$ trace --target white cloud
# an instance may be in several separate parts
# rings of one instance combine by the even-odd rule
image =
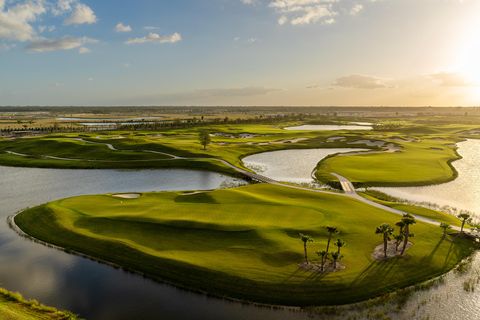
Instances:
[[[333,86],[346,88],[365,89],[372,89],[387,88],[392,87],[388,85],[386,80],[372,76],[364,75],[353,74],[353,75],[346,76],[338,78],[333,84]]]
[[[97,18],[93,10],[88,6],[84,4],[80,3],[79,3],[75,5],[75,8],[71,15],[63,22],[67,25],[92,24],[96,23],[97,19]]]
[[[52,32],[56,30],[56,27],[52,25],[50,26],[41,25],[38,27],[38,31],[41,33],[48,32]]]
[[[433,74],[427,76],[436,82],[441,86],[444,87],[464,87],[473,86],[474,84],[462,75],[458,73],[450,72],[441,72]]]
[[[278,15],[277,21],[279,25],[284,25],[288,24],[293,25],[305,25],[318,23],[323,24],[331,24],[336,22],[336,16],[345,14],[356,15],[360,13],[364,8],[365,5],[377,2],[377,0],[358,0],[352,7],[352,1],[342,0],[264,0],[264,2],[268,3],[268,7],[273,9]],[[261,1],[249,0],[241,0],[241,2],[247,5],[251,5]]]
[[[352,8],[351,7],[350,14],[354,16],[359,14],[364,8],[365,7],[361,4],[355,4]]]
[[[124,43],[129,44],[141,44],[149,42],[162,43],[174,43],[178,42],[182,40],[182,35],[176,32],[170,35],[160,35],[156,33],[149,33],[147,36],[138,38],[133,38],[129,39]]]
[[[62,50],[66,50],[79,49],[79,54],[88,53],[89,49],[84,47],[85,44],[95,43],[99,41],[86,37],[82,37],[78,38],[74,37],[64,37],[57,39],[38,39],[31,42],[27,47],[29,51],[41,53],[42,52],[48,52]]]
[[[44,0],[32,0],[19,3],[15,2],[15,4],[7,7],[4,0],[0,0],[0,39],[4,39],[18,41],[27,41],[32,39],[37,35],[32,24],[32,23],[38,20],[41,15],[47,12]]]
[[[85,47],[80,47],[79,50],[79,54],[86,54],[91,52],[91,50],[89,48]]]
[[[120,22],[121,23],[118,23],[115,27],[115,31],[118,32],[131,32],[132,30],[131,26],[129,25],[124,25],[124,24]]]
[[[271,0],[269,6],[281,15],[277,22],[281,25],[285,24],[288,22],[293,25],[301,25],[315,23],[319,22],[324,23],[331,23],[333,18],[337,13],[334,9],[332,4],[336,2],[336,0]]]
[[[73,6],[76,2],[77,4],[77,0],[58,0],[56,4],[52,6],[52,13],[56,16],[62,15],[66,13],[70,12],[73,10]]]

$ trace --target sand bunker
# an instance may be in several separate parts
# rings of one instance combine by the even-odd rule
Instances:
[[[112,195],[113,197],[125,199],[136,199],[140,197],[142,195],[138,193],[126,193],[124,194],[116,194]]]

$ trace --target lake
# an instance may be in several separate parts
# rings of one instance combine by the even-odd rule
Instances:
[[[298,183],[311,183],[315,181],[312,177],[312,172],[320,161],[326,157],[333,154],[360,151],[365,151],[365,149],[351,148],[320,148],[318,149],[295,149],[275,151],[261,153],[248,156],[242,159],[243,163],[249,168],[260,174],[272,179],[279,181]]]
[[[363,125],[353,124],[351,125],[306,125],[287,127],[283,128],[286,130],[305,131],[329,131],[350,130],[371,130],[374,128],[370,125]]]

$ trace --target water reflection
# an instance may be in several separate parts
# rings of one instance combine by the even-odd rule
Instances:
[[[297,183],[313,183],[312,172],[320,161],[326,157],[333,154],[359,151],[363,151],[366,149],[348,148],[326,148],[321,149],[296,149],[267,152],[256,154],[246,157],[242,160],[245,165],[255,171],[265,176],[276,180]]]

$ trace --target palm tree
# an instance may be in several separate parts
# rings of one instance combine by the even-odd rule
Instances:
[[[399,234],[401,234],[402,235],[404,230],[405,224],[403,221],[400,221],[395,224],[395,225],[399,227]]]
[[[341,248],[345,246],[346,244],[347,243],[343,240],[339,239],[338,238],[334,244],[337,248],[338,255],[339,253],[340,255]]]
[[[328,233],[329,233],[327,244],[326,250],[327,254],[329,252],[329,248],[332,236],[335,234],[339,233],[338,228],[333,226],[327,226],[326,228]]]
[[[469,213],[465,212],[461,212],[458,216],[458,218],[462,220],[461,231],[460,231],[462,234],[464,229],[465,223],[469,221],[471,216],[470,215]]]
[[[322,251],[318,251],[316,252],[317,254],[321,259],[321,272],[325,271],[324,270],[324,268],[326,260],[328,254],[327,251],[323,250]]]
[[[331,254],[333,261],[333,268],[335,271],[337,264],[337,263],[342,257],[342,255],[338,252],[335,252],[331,253]]]
[[[314,241],[312,237],[308,235],[300,233],[299,235],[302,242],[303,242],[304,246],[304,252],[305,262],[308,264],[307,248],[307,244],[308,242],[312,242]]]
[[[449,230],[453,229],[452,228],[449,224],[443,222],[440,224],[440,228],[443,229],[443,237],[441,238],[445,238]]]
[[[398,248],[400,244],[404,238],[403,234],[402,233],[398,234],[397,234],[392,237],[395,239],[395,252],[398,252]]]
[[[386,223],[383,224],[377,227],[375,233],[383,235],[384,249],[384,257],[387,258],[387,254],[388,242],[391,238],[392,235],[394,231],[394,228],[390,225]]]
[[[403,255],[406,249],[410,235],[410,225],[412,225],[416,223],[416,222],[415,218],[411,215],[409,214],[405,214],[402,219],[401,221],[404,223],[404,228],[403,233],[404,237],[404,241],[401,253],[401,255]]]

